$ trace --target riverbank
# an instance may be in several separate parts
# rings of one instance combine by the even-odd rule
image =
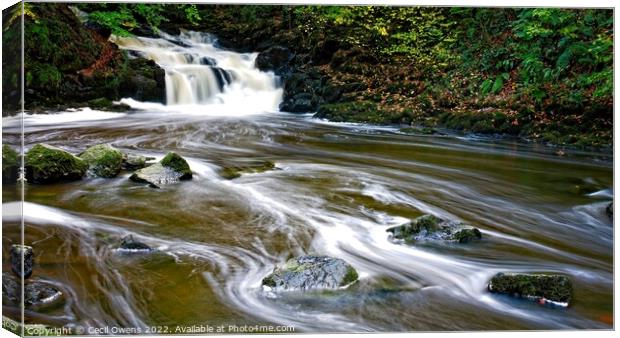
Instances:
[[[580,48],[551,50],[549,57],[535,56],[543,69],[529,69],[523,58],[507,56],[524,54],[520,48],[540,49],[539,43],[553,44],[562,39],[560,35],[524,37],[520,35],[529,22],[540,22],[544,29],[559,29],[563,23],[549,22],[545,12],[532,12],[509,9],[472,11],[451,9],[373,8],[365,10],[334,9],[328,7],[250,6],[214,6],[172,7],[148,16],[118,5],[102,6],[95,4],[79,5],[80,10],[96,14],[83,24],[64,4],[38,4],[27,16],[27,40],[38,41],[27,49],[32,64],[29,82],[27,77],[26,106],[31,111],[81,106],[102,109],[113,109],[111,101],[126,97],[147,101],[165,102],[163,72],[157,65],[118,50],[107,38],[117,28],[125,29],[130,34],[153,36],[157,29],[176,35],[182,29],[211,32],[217,36],[222,47],[241,52],[259,52],[256,63],[261,70],[274,72],[281,77],[284,89],[281,111],[297,113],[317,112],[315,116],[337,122],[353,122],[434,128],[438,127],[483,134],[503,134],[558,146],[611,148],[613,127],[611,89],[607,88],[611,80],[610,47],[606,45],[609,27],[604,21],[607,11],[562,11],[550,13],[567,19],[586,20],[583,27],[572,27],[574,34],[570,41]],[[127,26],[114,26],[114,14],[131,15],[135,22]],[[472,33],[457,23],[462,19],[488,22],[488,27],[471,26]],[[73,38],[61,42],[41,32],[57,32]],[[15,90],[4,89],[4,102],[15,102]],[[496,34],[497,38],[475,38],[479,29]],[[433,35],[413,30],[416,24],[436,30]],[[524,78],[530,71],[536,74],[550,73],[549,78]],[[581,64],[577,55],[596,59],[592,65]],[[75,54],[82,56],[76,65],[67,64],[66,59]],[[594,46],[599,54],[586,56],[581,49]],[[581,28],[591,31],[590,35],[580,32]],[[590,38],[595,31],[599,38]]]

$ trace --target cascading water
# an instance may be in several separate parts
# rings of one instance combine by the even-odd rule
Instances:
[[[183,31],[177,36],[161,33],[159,38],[133,37],[112,37],[112,41],[121,48],[129,51],[132,57],[143,57],[154,61],[165,70],[166,100],[167,108],[159,107],[168,110],[178,110],[187,111],[188,106],[203,106],[198,110],[203,113],[228,114],[244,114],[256,112],[276,111],[282,98],[282,89],[278,87],[278,78],[271,72],[262,72],[254,66],[257,53],[237,53],[217,48],[217,41],[213,35],[190,31]],[[123,102],[135,108],[157,108],[157,105],[141,103],[131,99],[124,99]],[[215,111],[205,111],[205,105],[216,105]]]

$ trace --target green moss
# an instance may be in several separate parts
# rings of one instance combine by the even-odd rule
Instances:
[[[357,280],[359,276],[356,270],[352,266],[348,266],[346,273],[340,285],[345,286],[357,281]]]
[[[317,112],[314,116],[318,118],[325,118],[331,121],[338,122],[359,122],[379,124],[385,124],[394,122],[394,119],[386,112],[381,110],[376,102],[368,101],[354,101],[350,102],[345,102],[329,104],[324,104],[320,106]]]
[[[17,176],[18,169],[20,165],[19,160],[19,156],[16,151],[9,146],[5,144],[2,147],[2,172],[3,182],[12,182],[16,180]]]
[[[453,235],[453,239],[459,242],[460,243],[467,243],[473,241],[478,240],[482,238],[481,232],[476,228],[472,228],[470,229],[463,229],[457,232]]]
[[[25,158],[27,179],[34,183],[50,183],[67,180],[74,180],[81,179],[85,174],[88,168],[88,164],[81,159],[61,149],[44,144],[37,144],[27,152]]]
[[[226,179],[234,179],[239,177],[245,173],[259,173],[275,169],[275,164],[270,161],[264,161],[254,165],[246,166],[240,166],[226,167],[221,170],[220,173],[221,176]]]
[[[78,156],[82,159],[89,165],[89,170],[96,176],[109,178],[117,176],[121,169],[123,158],[123,154],[118,150],[108,145],[97,145],[87,149]]]
[[[173,152],[169,152],[160,162],[162,166],[170,168],[179,173],[181,173],[181,177],[178,179],[184,180],[192,178],[192,174],[191,170],[187,161],[177,154]]]
[[[271,287],[275,287],[276,286],[276,282],[275,281],[272,277],[271,275],[266,277],[262,280],[262,285],[263,285]]]
[[[488,287],[491,292],[501,293],[525,297],[529,297],[544,298],[553,301],[566,303],[570,302],[572,293],[572,284],[569,278],[565,276],[559,275],[525,274],[505,274],[499,273],[492,278]]]

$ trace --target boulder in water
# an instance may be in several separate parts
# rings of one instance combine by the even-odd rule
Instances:
[[[88,164],[89,168],[88,172],[95,176],[107,178],[111,178],[117,176],[121,169],[123,154],[118,150],[109,145],[100,144],[102,145],[96,145],[88,148],[78,156]]]
[[[187,180],[192,178],[192,173],[187,161],[174,152],[170,152],[159,162],[138,170],[130,176],[130,179],[136,182],[147,183],[152,187],[158,188],[167,184],[176,183],[181,180]]]
[[[239,177],[245,173],[259,173],[275,169],[275,164],[270,161],[260,162],[252,165],[244,166],[236,166],[226,167],[221,170],[220,173],[221,176],[227,179],[234,179]]]
[[[119,246],[119,250],[123,251],[136,252],[149,252],[153,250],[151,247],[145,244],[135,240],[132,235],[127,235],[121,239],[121,242]]]
[[[19,156],[18,153],[9,146],[5,144],[2,147],[2,179],[4,183],[15,182],[18,176],[18,170],[20,166]]]
[[[310,256],[302,256],[288,260],[284,266],[276,268],[273,273],[263,279],[262,284],[276,291],[285,290],[295,290],[299,291],[317,289],[334,289],[346,286],[358,280],[358,273],[353,267],[341,259],[325,256]]]
[[[73,155],[68,152],[56,147],[41,143],[34,146],[27,152],[25,157],[26,167],[26,176],[28,180],[34,183],[52,183],[62,181],[75,180],[79,180],[85,175],[88,168],[88,164],[80,158]]]
[[[144,168],[152,164],[147,162],[153,160],[156,158],[141,156],[139,155],[123,154],[122,162],[121,166],[123,170],[133,171],[135,170]]]
[[[52,284],[38,280],[33,280],[24,282],[24,304],[29,308],[37,308],[54,306],[63,302],[63,293]],[[2,287],[3,301],[10,304],[19,305],[21,302],[21,283],[19,279],[6,273],[2,275]]]
[[[516,274],[498,273],[489,281],[488,290],[493,293],[498,293],[505,294],[532,299],[542,303],[550,303],[558,305],[566,306],[570,303],[572,292],[572,284],[569,278],[563,275],[551,274]]]
[[[413,243],[421,241],[442,241],[464,243],[468,243],[482,238],[482,235],[478,228],[465,227],[462,223],[454,221],[446,221],[432,215],[424,215],[413,220],[407,224],[390,228],[386,231],[392,233],[392,239],[405,241],[407,243]]]
[[[34,260],[33,248],[29,246],[21,245],[12,245],[10,251],[10,257],[11,269],[16,275],[21,277],[25,279],[29,278],[32,274],[33,270]],[[22,254],[23,256],[23,275],[22,272]]]

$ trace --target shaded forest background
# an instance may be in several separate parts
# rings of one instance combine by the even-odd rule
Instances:
[[[110,34],[155,36],[159,30],[175,35],[182,29],[210,32],[218,36],[221,47],[244,52],[260,52],[257,62],[259,68],[276,72],[283,79],[285,94],[281,109],[293,112],[316,112],[317,116],[332,120],[381,124],[392,123],[425,127],[424,131],[433,132],[436,126],[481,133],[507,134],[559,145],[608,146],[612,144],[613,98],[613,11],[604,9],[513,8],[448,8],[361,6],[289,6],[138,4],[69,4],[27,3],[25,12],[26,28],[26,105],[31,111],[83,105],[104,109],[110,108],[110,101],[129,96],[152,101],[163,101],[163,72],[153,63],[126,55],[107,40]],[[3,86],[4,114],[18,105],[19,63],[12,62],[18,55],[20,10],[16,7],[3,11]],[[76,9],[89,14],[79,19]]]

